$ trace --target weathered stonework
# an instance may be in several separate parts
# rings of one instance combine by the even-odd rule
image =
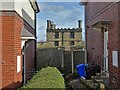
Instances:
[[[78,47],[78,49],[82,49],[83,48],[82,39],[82,28],[71,28],[73,29],[69,28],[57,28],[57,29],[54,27],[51,28],[49,22],[48,25],[46,32],[47,30],[47,36],[46,34],[47,39],[46,43],[43,43],[45,44],[41,46],[40,42],[38,45],[38,48],[43,48],[44,45],[46,45],[46,48],[55,48],[58,47],[56,48],[62,47],[66,48],[67,47],[71,47],[69,48],[74,47]],[[59,38],[55,38],[55,32],[59,32]],[[71,38],[70,35],[71,32],[74,32],[74,38]],[[55,41],[58,41],[59,43],[59,45],[57,46],[55,46]],[[74,41],[74,45],[71,45],[71,41]]]

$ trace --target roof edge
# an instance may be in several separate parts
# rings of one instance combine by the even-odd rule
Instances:
[[[32,7],[36,13],[40,12],[40,10],[38,6],[38,4],[36,0],[29,0],[30,3]]]

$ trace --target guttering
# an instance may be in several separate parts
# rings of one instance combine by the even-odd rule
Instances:
[[[36,13],[40,12],[40,10],[36,1],[37,0],[29,0],[29,1],[31,5],[31,6],[35,12]]]
[[[79,4],[80,5],[86,5],[88,1],[89,0],[81,0]]]

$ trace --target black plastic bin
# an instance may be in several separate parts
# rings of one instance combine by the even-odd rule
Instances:
[[[95,65],[94,68],[95,72],[97,73],[101,73],[101,67],[99,65]]]
[[[96,76],[96,73],[101,73],[101,69],[99,65],[91,65],[85,68],[86,70],[86,79],[91,79],[91,76]]]

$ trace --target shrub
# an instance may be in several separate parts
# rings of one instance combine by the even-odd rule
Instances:
[[[21,88],[63,88],[64,90],[65,86],[64,79],[58,69],[54,67],[45,67],[47,68],[42,68],[41,70],[37,72],[38,73],[34,75],[27,85],[26,85]]]

